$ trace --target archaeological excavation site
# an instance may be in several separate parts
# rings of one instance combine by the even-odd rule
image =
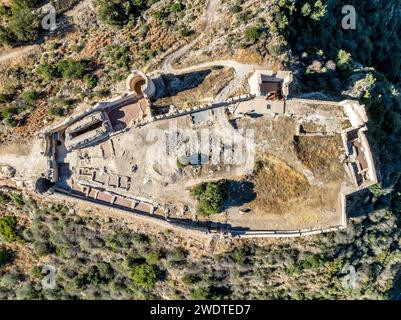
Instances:
[[[126,80],[125,91],[115,98],[100,102],[42,130],[38,135],[41,141],[41,155],[46,158],[47,168],[36,182],[35,188],[38,193],[113,210],[170,228],[185,229],[200,233],[240,237],[284,237],[299,236],[343,229],[347,223],[347,196],[377,183],[374,161],[365,135],[367,118],[364,106],[353,100],[331,101],[303,99],[291,96],[292,72],[252,68],[246,84],[246,93],[236,96],[217,94],[209,100],[199,100],[198,104],[175,104],[176,96],[192,97],[207,73],[203,70],[177,74],[148,74],[134,70]],[[217,211],[212,214],[204,214],[199,210],[200,202],[193,191],[197,186],[224,181],[225,191]],[[189,77],[202,80],[188,86]]]

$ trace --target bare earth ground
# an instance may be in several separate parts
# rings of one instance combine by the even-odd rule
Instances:
[[[166,92],[174,92],[179,91],[177,94],[159,99],[153,104],[156,106],[166,106],[173,104],[179,108],[186,108],[196,106],[213,101],[217,94],[228,85],[228,83],[234,79],[234,70],[226,67],[218,70],[207,70],[205,71],[210,72],[199,85],[194,88],[185,90],[180,90],[180,83],[175,76],[173,81],[165,80],[166,84]],[[188,83],[188,81],[185,81],[185,77],[183,77],[182,81]]]
[[[323,137],[327,140],[319,146],[322,154],[320,163],[313,167],[300,156],[294,144],[294,136],[296,120],[285,116],[281,116],[273,120],[261,118],[256,120],[240,120],[246,122],[246,128],[252,128],[259,133],[254,136],[258,147],[253,181],[257,195],[255,200],[243,206],[245,208],[251,208],[252,212],[244,213],[235,208],[229,209],[226,214],[220,214],[220,220],[233,226],[240,226],[263,230],[286,230],[316,227],[322,228],[341,224],[340,203],[339,193],[343,182],[349,180],[338,158],[342,148],[340,135],[334,137]],[[315,144],[311,143],[302,149],[304,155],[314,158],[315,152]],[[301,137],[307,140],[313,140],[317,137]],[[335,141],[334,146],[331,141]]]
[[[305,104],[292,104],[289,111],[293,116],[282,115],[274,117],[269,115],[254,119],[237,119],[236,127],[254,130],[258,170],[249,176],[255,166],[255,162],[239,165],[226,164],[178,167],[176,155],[165,156],[161,151],[163,147],[152,142],[157,132],[165,133],[172,130],[168,121],[153,123],[139,129],[132,129],[101,144],[66,154],[60,149],[60,160],[69,164],[72,175],[62,182],[69,184],[82,178],[77,176],[79,168],[94,168],[102,175],[131,177],[130,190],[116,190],[108,186],[109,190],[137,198],[144,198],[171,208],[171,215],[193,219],[196,215],[196,202],[189,194],[188,188],[202,181],[221,179],[241,180],[247,177],[260,192],[255,200],[229,209],[223,214],[212,216],[211,220],[251,229],[273,229],[280,230],[339,225],[338,198],[344,173],[338,159],[342,147],[337,144],[339,132],[345,121],[343,112],[330,106],[309,106]],[[219,0],[208,2],[204,23],[206,32],[166,58],[161,67],[161,71],[172,72],[175,67],[180,68],[180,73],[197,71],[200,67],[193,64],[208,61],[204,66],[209,68],[218,64],[227,68],[212,71],[204,83],[194,89],[184,91],[166,99],[163,103],[187,107],[200,100],[208,101],[242,92],[246,86],[246,78],[255,68],[254,64],[261,64],[260,57],[255,53],[251,55],[246,49],[231,50],[227,44],[228,39],[225,34],[225,26],[235,22],[233,15],[228,14],[227,6],[218,7]],[[195,132],[202,128],[214,129],[220,137],[229,140],[238,136],[222,110],[216,110],[204,123],[194,125],[190,115],[176,120],[180,132],[189,129]],[[25,161],[21,155],[11,154],[6,156],[0,156],[0,163],[6,163],[14,166],[19,174],[30,180],[36,175],[45,172],[45,162],[40,157],[28,156],[31,161]],[[93,34],[78,57],[99,57],[101,47],[118,42],[122,34],[104,33],[103,29],[97,36]],[[319,145],[309,138],[294,139],[296,127],[301,123],[316,123],[318,127],[312,130],[321,130],[334,136]],[[151,45],[166,34],[158,32],[149,20]],[[78,19],[88,6],[88,0],[75,8],[73,16]],[[163,43],[166,47],[180,45],[173,37],[167,37]],[[259,4],[245,4],[247,9],[255,11]],[[32,149],[32,154],[40,154],[36,142]],[[71,33],[67,37],[71,40],[83,35]],[[240,212],[241,207],[253,209],[246,214]],[[34,132],[34,124],[29,132]],[[186,143],[183,137],[182,146]],[[222,60],[234,58],[238,60]]]
[[[32,186],[39,176],[47,171],[47,159],[40,154],[42,146],[42,141],[38,139],[34,139],[30,144],[23,142],[18,142],[10,144],[0,144],[0,165],[9,165],[16,169],[16,174],[20,181],[23,181],[27,186]]]
[[[131,185],[128,190],[118,189],[112,186],[101,186],[88,179],[84,183],[138,199],[144,199],[170,209],[170,215],[178,218],[208,220],[229,224],[234,227],[240,227],[261,230],[289,230],[309,228],[324,228],[341,224],[340,203],[339,193],[344,184],[350,183],[339,159],[343,148],[339,133],[345,120],[343,112],[334,106],[314,106],[313,115],[307,112],[310,106],[300,104],[292,109],[293,115],[266,115],[254,118],[240,118],[230,123],[222,108],[212,110],[204,122],[194,124],[190,115],[154,122],[140,128],[133,128],[99,145],[67,153],[64,162],[68,163],[72,173],[71,177],[67,177],[65,183],[71,186],[83,177],[78,175],[79,168],[87,168],[96,169],[100,176],[126,176],[131,178]],[[188,147],[188,137],[192,134],[196,135],[204,129],[210,130],[219,136],[227,144],[243,139],[233,125],[239,129],[252,130],[254,135],[255,159],[245,164],[233,164],[221,163],[217,164],[191,165],[180,167],[177,163],[177,154],[165,154],[166,146],[162,138],[178,129],[180,147]],[[189,189],[201,181],[227,179],[233,181],[247,179],[252,183],[257,194],[256,198],[230,207],[222,213],[205,218],[196,215],[196,201],[189,195]],[[309,123],[312,115],[316,124],[315,131],[331,132],[329,136],[307,136],[295,137],[296,129],[300,123]],[[252,210],[245,214],[240,208]]]

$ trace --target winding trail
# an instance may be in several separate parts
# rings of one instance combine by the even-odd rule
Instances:
[[[217,60],[177,69],[172,66],[172,63],[193,47],[196,43],[205,37],[207,32],[211,32],[214,25],[219,18],[219,14],[217,9],[221,0],[209,0],[206,10],[204,18],[206,22],[206,26],[203,32],[196,38],[189,43],[179,48],[165,57],[162,62],[161,68],[153,73],[163,73],[182,74],[196,71],[216,66],[223,66],[233,68],[235,72],[235,78],[229,82],[228,85],[219,92],[214,99],[215,102],[225,100],[233,90],[235,90],[238,86],[242,84],[245,79],[249,74],[254,72],[259,66],[257,65],[240,63],[234,60]]]
[[[0,62],[2,62],[17,58],[27,54],[39,47],[39,45],[37,44],[33,44],[35,45],[32,45],[16,48],[9,50],[9,51],[2,54],[0,54]]]

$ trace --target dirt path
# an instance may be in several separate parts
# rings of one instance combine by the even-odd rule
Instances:
[[[38,46],[40,45],[35,44],[33,45],[15,48],[1,54],[0,55],[0,62],[4,62],[13,59],[18,58],[31,52],[40,47]]]
[[[233,68],[235,72],[235,78],[215,97],[214,101],[221,101],[227,98],[232,91],[242,84],[244,79],[251,73],[255,71],[258,66],[256,65],[246,64],[240,63],[234,60],[220,60],[203,63],[184,68],[177,69],[172,66],[172,63],[190,49],[208,33],[215,23],[219,18],[219,14],[217,10],[221,0],[209,0],[205,14],[206,28],[197,38],[168,55],[163,61],[161,68],[157,72],[178,74],[182,74],[216,66],[223,66]]]
[[[0,52],[0,63],[23,56],[31,52],[40,47],[40,44],[32,44],[34,45],[22,46],[7,50],[4,52]],[[64,15],[70,17],[74,18],[75,16],[79,16],[80,12],[85,10],[89,10],[94,13],[96,12],[90,0],[84,0],[73,6],[70,10],[65,12]]]

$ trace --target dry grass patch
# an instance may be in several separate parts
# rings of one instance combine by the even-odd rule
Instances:
[[[155,103],[156,106],[170,105],[173,104],[179,108],[185,108],[197,106],[201,105],[203,103],[211,101],[223,88],[227,86],[230,81],[234,79],[234,72],[232,68],[225,68],[227,67],[219,69],[212,69],[210,73],[203,80],[199,85],[191,89],[184,90],[170,97],[165,97],[158,99]],[[167,91],[170,91],[168,87],[167,86]]]
[[[32,146],[32,145],[26,142],[22,141],[16,141],[18,142],[8,143],[0,143],[0,156],[6,156],[10,154],[21,156],[25,156],[29,154],[31,150]]]
[[[337,135],[335,136],[307,136],[309,137],[300,136],[294,137],[294,146],[298,157],[306,167],[312,170],[313,174],[320,174],[330,178],[335,178],[340,176],[343,172],[339,157],[342,146],[341,135]]]
[[[307,133],[326,133],[326,127],[318,124],[314,122],[306,122],[302,123],[302,129]]]
[[[254,185],[254,190],[256,193],[256,198],[254,202],[255,207],[260,210],[268,210],[277,213],[282,213],[289,210],[297,201],[303,199],[309,188],[309,184],[306,178],[300,173],[279,159],[272,156],[267,156],[256,162],[255,175],[253,179]]]
[[[248,64],[256,64],[261,65],[263,62],[263,57],[258,53],[254,51],[247,49],[238,49],[235,54],[234,57],[235,60],[241,63]]]

